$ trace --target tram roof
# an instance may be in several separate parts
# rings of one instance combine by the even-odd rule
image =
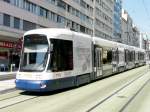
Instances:
[[[45,35],[49,38],[52,37],[56,37],[62,35],[74,35],[72,34],[82,36],[82,37],[91,38],[91,37],[92,36],[88,35],[85,34],[72,31],[70,29],[58,28],[44,28],[42,29],[37,29],[28,31],[23,35],[26,36],[24,35],[37,34],[41,34]],[[72,39],[72,36],[68,36],[70,37],[66,37]]]
[[[135,47],[120,43],[104,39],[100,38],[101,37],[92,37],[89,35],[87,35],[85,34],[72,31],[70,29],[60,28],[44,28],[40,29],[36,29],[28,31],[23,35],[26,36],[24,35],[37,34],[41,34],[45,35],[49,38],[51,37],[55,37],[63,35],[76,35],[81,36],[83,37],[92,39],[93,38],[94,45],[95,44],[96,44],[100,46],[113,47],[118,47],[127,49],[134,50],[138,51],[145,52],[145,50],[140,48]],[[72,40],[73,38],[73,36],[68,36],[65,38]]]
[[[43,34],[47,35],[51,34],[52,36],[56,36],[62,34],[72,34],[72,33],[69,29],[55,28],[44,28],[40,29],[36,29],[28,31],[23,35],[37,34]]]
[[[93,40],[94,44],[98,45],[98,46],[111,47],[117,47],[117,42],[114,42],[109,40],[103,39],[99,37],[93,37]]]

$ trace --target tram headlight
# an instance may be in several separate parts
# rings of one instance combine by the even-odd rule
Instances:
[[[46,84],[42,84],[41,82],[40,87],[41,88],[43,89],[46,88]]]

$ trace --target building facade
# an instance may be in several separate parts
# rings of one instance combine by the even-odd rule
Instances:
[[[87,1],[79,0],[0,0],[0,62],[1,64],[6,66],[10,66],[10,64],[15,63],[18,67],[18,61],[16,62],[17,58],[18,60],[18,54],[13,50],[17,48],[16,47],[19,39],[23,34],[26,31],[37,28],[43,28],[47,27],[52,28],[69,28],[75,31],[80,32],[82,32],[91,35],[93,34],[93,0],[85,0]]]
[[[41,28],[68,28],[77,32],[80,32],[94,36],[96,36],[107,39],[111,40],[113,35],[113,15],[114,1],[112,0],[0,0],[0,63],[7,65],[7,66],[13,63],[19,63],[14,60],[18,59],[19,53],[14,50],[18,47],[19,42],[21,45],[21,41],[19,40],[22,36],[24,32],[32,29]]]
[[[133,37],[132,26],[132,18],[129,16],[128,12],[123,9],[122,10],[122,43],[129,45],[132,45],[133,41],[132,38],[133,40],[132,35]]]
[[[140,35],[140,48],[144,49],[148,51],[150,50],[149,47],[150,47],[149,43],[150,45],[149,40],[150,42],[150,38],[149,34],[145,32],[141,32]]]
[[[121,33],[121,21],[122,7],[122,0],[114,0],[114,15],[113,26],[114,24],[113,33],[113,40],[118,42],[122,42]]]
[[[94,25],[93,29],[94,33],[93,32],[94,36],[97,36],[105,39],[112,40],[113,32],[113,21],[114,5],[114,0],[95,0],[94,3],[94,16],[93,21],[94,19]]]
[[[122,43],[133,46],[140,47],[139,45],[140,41],[140,33],[138,29],[134,24],[133,26],[133,20],[132,19],[127,12],[127,10],[126,12],[123,8],[122,10]]]
[[[133,33],[133,46],[138,47],[140,47],[140,32],[138,28],[134,25],[132,29]]]
[[[128,19],[128,15],[126,11],[122,9],[122,18],[121,16],[122,20],[121,18],[122,22],[121,25],[122,23],[122,37],[121,35],[122,39],[122,43],[127,44],[128,44],[127,40],[128,42],[127,38],[128,34],[127,31],[128,33],[127,24],[128,24],[127,19]]]

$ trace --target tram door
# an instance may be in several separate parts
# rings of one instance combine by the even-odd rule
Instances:
[[[112,49],[112,62],[113,68],[113,72],[117,72],[117,69],[119,61],[119,52],[118,48],[116,49]]]
[[[98,77],[102,75],[102,59],[101,61],[102,57],[101,59],[102,55],[102,48],[96,48],[95,51],[95,67],[96,71],[95,69],[96,75],[96,77]]]

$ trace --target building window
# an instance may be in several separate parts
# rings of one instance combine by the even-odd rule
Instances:
[[[80,13],[77,9],[76,11],[76,16],[79,17],[80,17]]]
[[[14,0],[14,5],[19,7],[19,1],[21,0]]]
[[[110,64],[112,61],[112,52],[113,51],[104,49],[103,52],[103,64]]]
[[[10,3],[10,0],[2,0],[8,3]]]
[[[24,9],[33,13],[36,13],[36,5],[26,0],[24,0],[23,7]],[[20,1],[21,0],[19,0],[19,1]]]
[[[84,33],[85,33],[85,27],[84,26],[80,26],[80,31]]]
[[[14,20],[14,28],[19,29],[20,27],[20,19],[15,17]]]
[[[86,8],[86,3],[82,0],[80,0],[80,5],[84,8]]]
[[[3,25],[5,26],[9,26],[10,28],[10,15],[4,14],[3,17]]]
[[[69,5],[67,5],[67,12],[71,13],[71,6]]]
[[[72,7],[72,15],[75,15],[76,11],[76,9]]]
[[[24,0],[23,6],[24,5],[23,7],[25,7],[23,8],[29,11],[30,9],[30,3],[26,0]]]
[[[50,3],[55,5],[56,1],[57,0],[47,0],[49,3],[50,1]]]
[[[32,3],[30,3],[30,12],[35,13],[36,13],[36,5]]]
[[[46,18],[49,16],[47,16],[48,14],[48,10],[41,7],[40,8],[40,14],[39,12],[40,16],[42,16]]]
[[[80,0],[73,0],[77,3],[80,3]]]
[[[57,15],[57,22],[60,23],[65,24],[65,18],[61,16]]]
[[[55,13],[51,12],[49,12],[49,19],[55,22],[56,20],[57,15]]]
[[[36,24],[32,23],[33,22],[25,21],[24,19],[23,24],[23,30],[27,31],[33,29],[35,29],[36,28]]]
[[[61,23],[61,16],[58,15],[57,18],[57,22],[60,23]]]
[[[66,3],[61,0],[58,0],[57,2],[57,6],[65,10],[66,8]]]

